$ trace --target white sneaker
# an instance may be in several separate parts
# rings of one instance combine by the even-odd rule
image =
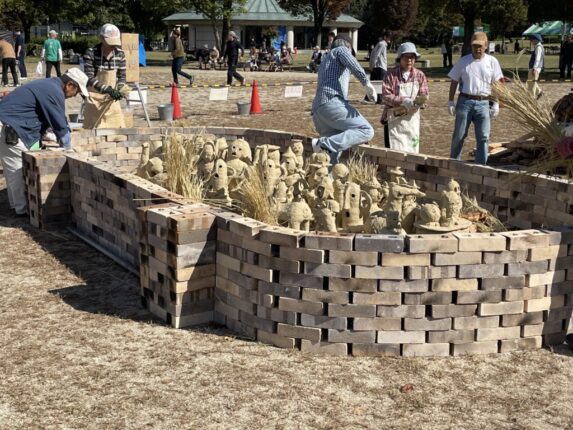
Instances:
[[[311,142],[313,152],[316,153],[324,152],[321,146],[318,138],[312,138],[312,144]]]
[[[21,82],[22,81],[25,81],[29,78],[25,77],[20,77]]]

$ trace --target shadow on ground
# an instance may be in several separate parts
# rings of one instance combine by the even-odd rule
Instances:
[[[9,206],[7,192],[4,184],[4,180],[0,175],[0,227],[17,228],[22,229],[37,243],[60,263],[64,265],[75,275],[81,279],[82,283],[74,286],[49,291],[60,297],[71,306],[78,310],[93,313],[102,313],[139,321],[159,321],[141,305],[139,290],[139,281],[138,277],[124,269],[82,241],[66,230],[50,231],[41,231],[30,225],[27,218],[15,218]],[[42,275],[45,279],[49,279],[50,273]]]

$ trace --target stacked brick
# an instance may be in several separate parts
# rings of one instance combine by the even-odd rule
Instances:
[[[175,204],[165,204],[144,207],[139,209],[140,278],[141,294],[144,305],[154,314],[176,328],[213,321],[213,296],[215,284],[216,220],[216,210],[202,204],[179,205]]]
[[[87,158],[103,162],[120,169],[125,172],[131,172],[138,166],[141,158],[142,150],[142,143],[155,140],[159,141],[163,138],[160,133],[160,129],[140,128],[134,129],[107,129],[85,130],[77,132],[72,134],[72,143],[77,155],[82,158],[87,159]]]
[[[164,189],[132,174],[124,173],[119,169],[97,161],[86,162],[76,155],[67,155],[71,189],[72,225],[81,235],[94,242],[137,273],[139,266],[138,224],[136,209],[139,207],[177,200],[180,196],[168,192]]]
[[[495,234],[412,235],[408,237],[354,234],[337,235],[305,233],[267,225],[233,214],[219,215],[217,239],[217,273],[215,295],[215,320],[260,341],[286,348],[298,348],[304,352],[363,355],[437,356],[491,353],[540,348],[544,340],[546,344],[562,342],[567,331],[572,311],[573,273],[567,268],[573,257],[569,255],[570,233],[547,232],[535,230]]]
[[[60,152],[43,152],[27,152],[23,154],[23,172],[25,179],[31,224],[36,227],[47,230],[60,228],[69,224],[71,211],[70,200],[71,193],[68,169],[65,156]]]

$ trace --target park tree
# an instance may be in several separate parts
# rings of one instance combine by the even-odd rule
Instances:
[[[231,25],[232,16],[244,11],[245,0],[191,0],[187,2],[196,12],[201,14],[210,21],[213,30],[216,43],[220,48],[220,52],[224,53],[226,46],[225,42]],[[222,27],[222,33],[218,32],[220,27]]]
[[[545,0],[527,0],[528,6],[528,18],[530,22],[539,22],[552,20],[573,21],[573,2],[570,0],[553,0],[549,1]]]
[[[505,36],[507,32],[511,32],[518,26],[525,24],[527,20],[528,5],[522,0],[496,0],[491,2],[484,18],[490,23],[491,29],[494,33],[502,36],[502,53],[505,48]]]
[[[335,21],[351,3],[351,0],[277,0],[280,6],[294,15],[300,15],[307,16],[312,19],[314,24],[313,33],[313,44],[320,44],[320,40],[323,26],[326,19]]]
[[[440,44],[445,37],[451,37],[453,27],[463,22],[463,16],[449,5],[448,2],[432,0],[419,0],[419,9],[416,23],[414,27],[414,33],[425,36],[429,44]]]
[[[2,26],[8,29],[13,29],[20,26],[24,31],[26,39],[29,40],[31,26],[36,24],[45,23],[48,17],[47,12],[48,2],[29,0],[0,0],[2,3],[1,27]]]
[[[419,0],[371,0],[368,5],[367,14],[368,24],[376,30],[380,34],[384,31],[390,31],[393,36],[402,37],[408,36],[411,32],[416,22],[416,18],[418,14]]]
[[[475,23],[483,19],[488,19],[493,20],[492,24],[500,30],[508,30],[516,26],[524,23],[524,14],[528,10],[524,0],[420,0],[421,4],[421,9],[425,15],[433,10],[443,10],[450,14],[459,14],[463,21],[464,33],[464,38],[462,50],[462,56],[471,52],[471,37],[475,30]]]

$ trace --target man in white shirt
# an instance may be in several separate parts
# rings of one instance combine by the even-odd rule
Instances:
[[[542,43],[542,36],[538,34],[534,34],[530,36],[530,40],[533,46],[533,50],[529,61],[528,84],[528,89],[536,98],[540,98],[543,94],[543,93],[538,84],[539,77],[541,72],[544,67],[544,49]]]
[[[460,160],[464,141],[467,136],[470,124],[474,123],[477,150],[475,160],[478,164],[487,164],[488,146],[490,131],[490,119],[496,117],[499,113],[499,104],[493,100],[490,107],[491,93],[491,84],[497,81],[503,81],[503,74],[496,58],[487,54],[486,50],[488,45],[487,35],[482,32],[477,32],[472,35],[471,43],[472,53],[461,58],[454,66],[448,75],[451,80],[448,105],[449,113],[455,117],[455,127],[452,138],[451,149],[451,158]],[[454,99],[458,84],[460,88],[460,93],[456,104]]]
[[[384,80],[388,68],[387,65],[387,47],[390,40],[389,34],[386,31],[372,51],[370,57],[369,61],[370,71],[370,81],[375,80],[376,81],[380,80]]]
[[[387,73],[388,66],[387,65],[387,55],[388,43],[391,41],[389,32],[384,32],[383,36],[379,38],[378,42],[375,46],[370,54],[369,62],[370,76],[370,81],[383,81]],[[382,99],[380,94],[375,101],[379,104],[382,104]],[[364,102],[368,103],[367,97],[365,97]]]

